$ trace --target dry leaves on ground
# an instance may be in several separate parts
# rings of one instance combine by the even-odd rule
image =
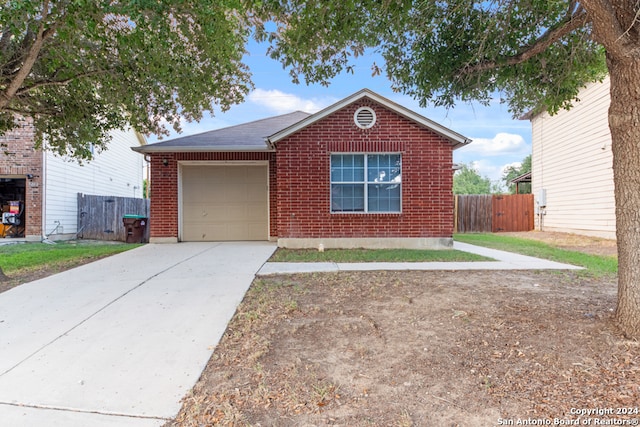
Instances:
[[[340,425],[347,426],[474,426],[497,425],[499,420],[577,418],[570,409],[634,406],[640,401],[640,352],[637,344],[621,338],[610,320],[615,303],[615,280],[595,281],[573,273],[491,272],[384,272],[319,274],[273,277],[256,279],[197,385],[187,399],[173,426],[230,425],[279,426]]]

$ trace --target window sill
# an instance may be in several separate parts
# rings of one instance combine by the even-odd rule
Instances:
[[[363,215],[370,216],[374,215],[383,216],[401,216],[403,212],[357,212],[337,211],[333,211],[332,210],[331,215]]]

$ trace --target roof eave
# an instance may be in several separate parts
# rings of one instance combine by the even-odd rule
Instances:
[[[146,154],[178,152],[178,153],[191,152],[272,152],[276,151],[266,146],[262,147],[254,146],[184,146],[180,147],[170,146],[162,147],[142,146],[140,147],[131,147],[132,150],[137,152]]]
[[[463,136],[464,140],[459,142],[455,142],[455,144],[452,140],[452,149],[455,150],[463,147],[471,143],[472,141],[472,139],[464,137]]]
[[[509,183],[531,182],[532,174],[531,170],[522,174],[510,180]]]

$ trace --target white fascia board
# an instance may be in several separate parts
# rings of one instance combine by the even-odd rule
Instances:
[[[182,147],[168,146],[162,147],[142,146],[140,147],[131,147],[132,150],[141,153],[149,154],[156,153],[161,153],[178,152],[182,153],[187,152],[273,152],[276,151],[268,147],[242,146],[217,146],[213,147],[211,146],[206,147],[200,146],[186,146]]]

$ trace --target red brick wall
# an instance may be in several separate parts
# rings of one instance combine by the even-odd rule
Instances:
[[[257,153],[208,153],[157,153],[151,155],[151,191],[150,198],[151,202],[150,213],[150,237],[154,238],[171,237],[178,237],[178,161],[269,161],[270,221],[270,236],[277,236],[276,205],[277,190],[276,177],[276,166],[274,153],[267,153],[263,152]],[[168,166],[163,166],[163,159],[168,160]]]
[[[385,237],[451,237],[453,232],[452,149],[449,142],[432,131],[425,129],[370,100],[363,100],[339,111],[277,143],[278,217],[277,229],[280,238]],[[402,156],[402,214],[330,213],[330,156],[331,152],[399,152]],[[365,105],[372,107],[378,117],[373,128],[365,130],[358,128],[354,123],[353,117],[356,109]]]
[[[21,126],[0,137],[0,176],[16,178],[26,178],[27,174],[32,175],[32,179],[26,179],[25,200],[25,236],[42,236],[42,230],[42,160],[43,155],[41,150],[35,148],[34,131],[31,119],[23,119]]]
[[[150,237],[178,237],[178,161],[245,161],[270,160],[270,235],[285,238],[375,237],[451,237],[453,232],[452,149],[449,141],[368,99],[349,106],[279,142],[275,153],[158,153],[151,155],[151,206]],[[330,213],[330,156],[331,152],[402,153],[402,212],[397,214]],[[364,105],[372,106],[378,116],[374,128],[363,130],[354,125],[353,116],[356,109]],[[163,166],[162,159],[168,160],[168,166]]]

